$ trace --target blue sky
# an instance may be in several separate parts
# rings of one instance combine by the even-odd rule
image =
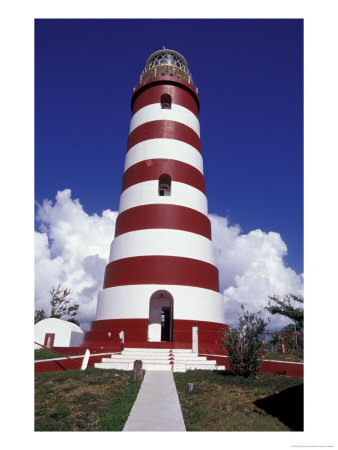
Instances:
[[[40,204],[44,198],[54,199],[57,191],[70,187],[73,198],[79,198],[87,214],[100,213],[105,209],[117,210],[120,192],[130,117],[130,98],[149,55],[164,46],[176,50],[185,56],[199,91],[201,106],[200,114],[201,134],[209,212],[229,218],[231,224],[239,224],[244,234],[256,229],[279,232],[288,248],[285,263],[300,274],[303,269],[303,20],[257,20],[187,20],[140,20],[52,20],[35,21],[35,198]]]

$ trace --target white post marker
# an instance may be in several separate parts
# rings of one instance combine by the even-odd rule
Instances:
[[[84,356],[81,367],[81,370],[86,370],[86,369],[88,365],[90,354],[90,353],[89,349],[87,349]]]

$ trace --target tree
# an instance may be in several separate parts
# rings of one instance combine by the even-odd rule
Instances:
[[[292,294],[288,294],[282,299],[277,296],[269,296],[270,300],[277,304],[272,304],[269,300],[268,306],[264,308],[273,315],[278,314],[287,317],[295,323],[296,331],[303,333],[304,312],[302,307],[296,307],[292,305],[291,301],[297,302],[303,305],[304,301],[303,297]]]
[[[71,318],[67,320],[67,321],[75,324],[79,326],[80,326],[80,324],[75,318]]]
[[[35,324],[42,320],[47,318],[47,316],[44,310],[42,308],[41,310],[37,310],[35,311],[34,320],[34,324]]]
[[[227,350],[230,364],[233,374],[240,375],[246,377],[257,373],[261,364],[261,356],[265,349],[265,346],[263,342],[263,334],[268,322],[265,322],[260,316],[261,312],[251,314],[241,304],[242,314],[239,318],[239,328],[227,329],[224,332],[224,336],[222,339],[223,345]]]
[[[51,309],[51,313],[50,318],[56,318],[60,319],[61,317],[70,316],[70,319],[74,318],[78,314],[79,304],[71,304],[71,299],[70,295],[72,290],[66,288],[62,288],[60,283],[57,288],[52,288],[50,292],[51,296],[52,297],[50,301]]]
[[[78,321],[74,318],[78,315],[79,304],[72,304],[70,294],[71,296],[71,290],[67,288],[62,288],[60,283],[57,288],[53,287],[50,291],[51,297],[50,303],[51,307],[51,312],[49,316],[51,318],[57,318],[59,319],[68,317],[67,321],[72,322],[79,325]],[[46,312],[43,309],[35,311],[34,322],[35,324],[40,321],[47,318]]]

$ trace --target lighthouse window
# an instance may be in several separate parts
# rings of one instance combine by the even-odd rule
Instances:
[[[159,179],[159,196],[170,196],[171,194],[171,179],[170,175],[166,174],[162,174]]]
[[[163,94],[161,97],[161,108],[164,109],[171,109],[171,96],[168,94]]]

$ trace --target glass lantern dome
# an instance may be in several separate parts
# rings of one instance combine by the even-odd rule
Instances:
[[[146,63],[145,71],[157,66],[164,65],[168,65],[177,67],[183,70],[189,75],[188,67],[187,63],[184,57],[177,52],[172,50],[164,49],[156,52],[151,55],[148,59]]]
[[[146,80],[154,77],[163,76],[171,76],[183,79],[184,80],[195,87],[191,75],[189,71],[187,62],[183,56],[176,51],[163,48],[163,49],[155,52],[148,58],[146,65],[144,69],[140,78],[140,84]]]

